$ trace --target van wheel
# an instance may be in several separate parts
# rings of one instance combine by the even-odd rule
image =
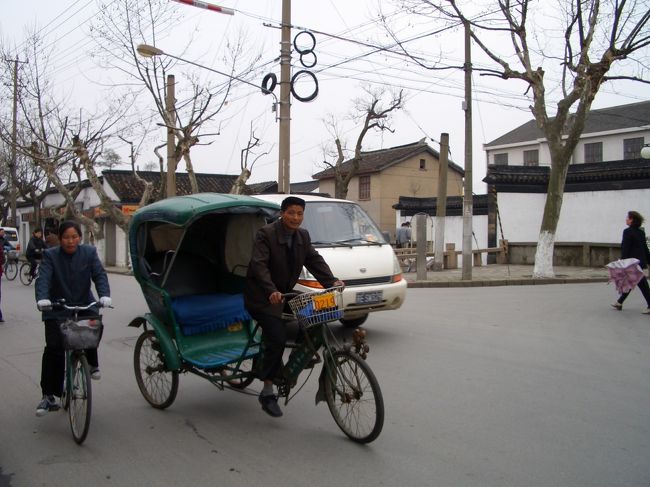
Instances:
[[[368,314],[365,315],[357,318],[349,319],[340,319],[340,321],[343,325],[344,327],[349,328],[356,328],[366,322],[367,318],[368,318]]]

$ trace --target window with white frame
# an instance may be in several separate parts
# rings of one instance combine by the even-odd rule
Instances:
[[[494,164],[497,165],[508,165],[508,153],[496,153],[498,154],[494,154]]]
[[[524,166],[539,166],[539,153],[537,149],[532,150],[523,150],[523,158]]]
[[[624,159],[637,159],[641,157],[640,152],[644,145],[644,137],[639,137],[635,138],[624,139],[623,143],[624,149]]]
[[[603,149],[602,142],[596,142],[594,143],[586,143],[584,146],[584,163],[594,163],[603,161]]]

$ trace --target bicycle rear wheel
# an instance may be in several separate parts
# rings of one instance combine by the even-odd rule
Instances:
[[[18,265],[14,260],[7,262],[6,267],[5,265],[4,273],[7,279],[11,281],[15,279],[18,273]]]
[[[164,409],[172,404],[177,394],[179,380],[177,371],[168,370],[164,360],[164,356],[157,338],[153,330],[146,330],[137,339],[134,351],[134,370],[138,386],[145,399],[155,408]]]
[[[68,414],[73,437],[76,443],[81,444],[85,439],[88,433],[91,417],[92,398],[90,369],[85,355],[81,354],[73,353],[70,361],[71,369],[71,373],[67,375],[71,381],[67,389]]]
[[[326,361],[325,395],[329,409],[335,421],[339,427],[349,438],[359,443],[369,443],[378,437],[383,427],[384,419],[384,408],[383,397],[377,380],[367,363],[358,355],[348,351],[340,350],[333,353]]]
[[[30,273],[31,266],[30,263],[26,262],[20,266],[19,274],[20,280],[23,285],[28,286],[31,284],[32,280]]]

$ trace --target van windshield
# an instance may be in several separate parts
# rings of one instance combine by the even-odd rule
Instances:
[[[333,202],[307,202],[302,227],[309,231],[312,242],[316,247],[320,246],[343,245],[348,246],[385,244],[384,238],[376,225],[361,207],[353,203]]]

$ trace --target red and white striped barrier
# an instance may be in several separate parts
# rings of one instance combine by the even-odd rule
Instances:
[[[232,9],[215,5],[199,0],[172,0],[181,3],[197,7],[206,9],[224,14],[230,15],[234,15],[235,11]]]

